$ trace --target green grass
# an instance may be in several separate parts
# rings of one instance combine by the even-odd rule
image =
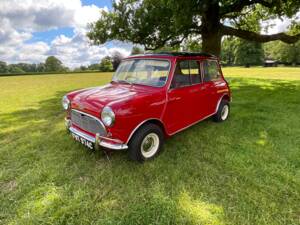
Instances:
[[[256,67],[252,68],[238,67],[223,67],[223,72],[225,76],[235,77],[252,78],[275,79],[294,80],[300,80],[300,67],[297,68],[293,67]]]
[[[64,113],[61,108],[60,101],[64,93],[74,89],[105,84],[110,80],[111,74],[83,74],[0,77],[0,224],[163,224],[231,224],[235,225],[272,224],[300,224],[300,68],[252,68],[248,69],[236,68],[225,68],[224,72],[232,87],[233,99],[230,119],[224,123],[217,124],[208,119],[182,132],[167,140],[162,154],[153,161],[141,164],[128,161],[126,152],[114,152],[109,162],[102,152],[91,152],[72,140],[65,132],[63,121]],[[258,77],[273,79],[258,79]]]

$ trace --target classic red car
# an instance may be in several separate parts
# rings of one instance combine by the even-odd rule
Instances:
[[[109,84],[101,87],[95,87],[72,92],[63,97],[62,103],[64,108],[67,112],[66,121],[67,128],[75,139],[91,149],[101,146],[108,149],[119,150],[128,149],[129,157],[134,160],[143,161],[153,158],[160,152],[165,138],[169,137],[208,117],[212,116],[215,121],[220,122],[226,120],[229,114],[229,103],[231,99],[230,89],[222,73],[218,58],[209,54],[179,52],[181,53],[156,53],[130,56],[122,61]]]

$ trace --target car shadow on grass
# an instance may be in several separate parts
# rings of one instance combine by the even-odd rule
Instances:
[[[299,172],[299,147],[300,126],[298,117],[300,88],[299,82],[268,81],[253,79],[232,79],[233,101],[231,105],[231,115],[228,121],[218,124],[208,119],[178,134],[167,140],[162,153],[154,160],[141,164],[128,161],[125,152],[112,153],[111,160],[107,160],[101,152],[93,152],[74,142],[65,131],[63,121],[64,114],[59,101],[65,92],[58,92],[55,97],[40,102],[38,107],[0,115],[1,172],[0,181],[1,192],[0,196],[1,204],[0,222],[22,224],[39,224],[43,223],[54,224],[141,224],[293,224],[299,221]]]

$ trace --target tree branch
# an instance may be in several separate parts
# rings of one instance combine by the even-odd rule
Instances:
[[[268,8],[269,8],[273,7],[275,3],[271,3],[267,1],[261,0],[237,0],[236,2],[231,5],[222,7],[220,10],[220,17],[225,17],[223,16],[229,13],[240,12],[244,9],[244,7],[256,4],[260,4]]]
[[[285,33],[279,33],[270,35],[266,35],[260,34],[250,31],[248,31],[240,29],[233,28],[228,26],[222,25],[221,27],[221,31],[223,35],[227,35],[240,37],[240,38],[248,40],[262,43],[267,42],[278,40],[282,41],[286,43],[291,44],[297,42],[299,39],[300,41],[300,33],[296,35],[289,35]]]
[[[181,44],[188,36],[188,35],[192,33],[197,34],[201,34],[202,32],[203,26],[198,26],[197,28],[193,27],[184,32],[183,36],[180,39],[172,40],[173,36],[171,35],[164,39],[160,39],[160,41],[159,43],[155,43],[153,46],[144,44],[145,48],[145,50],[151,50],[153,51],[165,46],[168,43],[169,46],[174,46],[178,44]],[[170,43],[167,42],[171,41],[170,42]],[[182,32],[177,32],[180,33]]]
[[[153,51],[165,46],[168,41],[171,40],[172,37],[170,37],[164,40],[160,43],[156,45],[153,47],[152,47],[145,45],[145,50],[151,50]],[[170,42],[169,45],[169,46],[173,47],[172,46],[178,45],[176,44],[181,44],[186,37],[184,35],[181,39],[175,40]]]

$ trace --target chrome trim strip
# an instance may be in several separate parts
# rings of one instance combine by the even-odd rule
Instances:
[[[99,136],[100,142],[99,140],[99,145],[103,147],[115,150],[124,150],[128,148],[127,144],[115,144],[109,143],[104,140],[103,141],[101,136]],[[71,132],[93,143],[97,142],[95,141],[97,140],[93,137],[89,135],[84,133],[73,127],[71,127],[69,128],[70,132]],[[113,141],[115,140],[113,139],[109,139]]]
[[[101,140],[100,144],[102,147],[115,150],[123,150],[128,149],[128,146],[125,144],[114,144],[102,141]]]
[[[91,136],[80,131],[73,127],[71,127],[69,128],[70,132],[71,132],[80,136],[83,138],[84,138],[89,141],[95,143],[95,138]]]
[[[122,144],[123,142],[122,141],[118,139],[108,138],[109,137],[100,136],[101,139],[104,140],[112,141],[118,143]]]

